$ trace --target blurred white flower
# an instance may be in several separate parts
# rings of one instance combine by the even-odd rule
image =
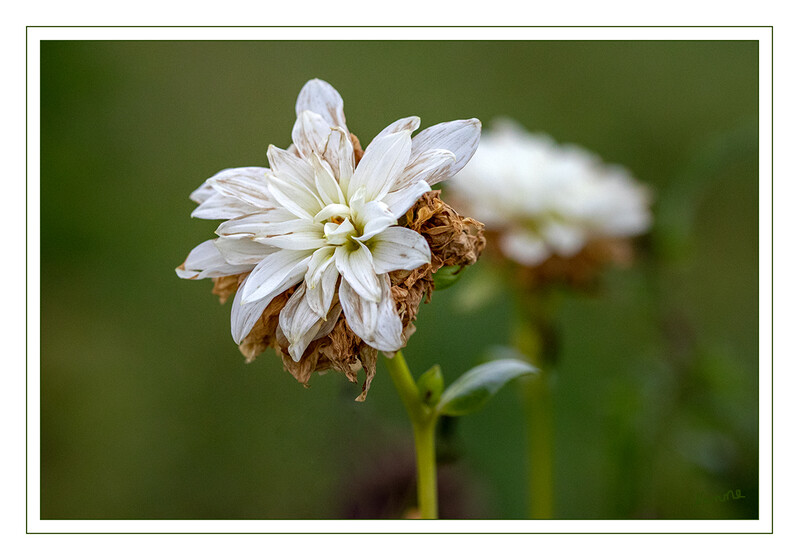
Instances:
[[[526,266],[537,266],[553,254],[568,258],[577,255],[590,240],[630,237],[646,231],[651,224],[649,192],[622,167],[603,163],[597,156],[577,146],[559,145],[546,135],[529,133],[513,122],[505,120],[498,123],[482,135],[479,148],[469,164],[455,177],[447,181],[458,207],[484,222],[487,230],[498,232],[500,248],[504,255]]]
[[[227,220],[215,231],[219,237],[196,246],[176,273],[182,278],[197,279],[250,273],[236,291],[231,317],[232,335],[237,344],[248,335],[273,298],[296,285],[295,290],[279,315],[279,330],[288,342],[288,351],[293,361],[299,361],[310,342],[329,334],[343,311],[350,329],[368,345],[380,351],[395,351],[404,345],[402,325],[391,296],[389,271],[417,269],[432,259],[427,241],[419,233],[398,225],[398,221],[433,184],[452,176],[463,167],[475,151],[480,136],[480,122],[475,119],[447,122],[430,127],[412,138],[410,134],[419,127],[419,117],[409,117],[393,122],[375,137],[356,163],[356,147],[345,123],[342,98],[329,83],[312,79],[301,90],[296,105],[297,119],[292,132],[292,144],[286,151],[270,145],[267,154],[270,168],[252,167],[223,170],[209,179],[190,196],[198,205],[192,217]]]

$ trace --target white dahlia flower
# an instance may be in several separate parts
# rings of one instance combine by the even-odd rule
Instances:
[[[267,152],[269,168],[249,167],[223,170],[206,181],[190,197],[199,204],[192,217],[225,220],[216,231],[217,238],[197,245],[176,272],[181,278],[194,279],[227,277],[249,273],[236,290],[231,316],[231,333],[237,345],[247,336],[275,296],[295,288],[279,315],[279,337],[288,342],[288,354],[298,362],[311,342],[330,333],[342,312],[350,329],[369,346],[380,351],[394,352],[404,345],[403,328],[392,297],[389,272],[415,269],[431,261],[430,247],[422,235],[398,224],[402,217],[433,184],[453,176],[468,162],[477,147],[481,126],[477,119],[446,122],[426,129],[412,137],[420,122],[418,117],[401,118],[381,131],[362,153],[347,128],[340,94],[329,84],[316,78],[303,86],[296,103],[297,119],[292,131],[292,145],[286,150],[270,145]]]
[[[497,232],[500,249],[505,256],[523,265],[533,267],[554,255],[569,258],[580,252],[590,241],[630,237],[645,232],[651,224],[649,192],[622,167],[603,163],[597,156],[577,146],[559,145],[546,135],[529,133],[511,121],[501,121],[482,135],[479,148],[469,164],[455,177],[447,181],[459,209],[468,211],[484,223],[487,231]]]

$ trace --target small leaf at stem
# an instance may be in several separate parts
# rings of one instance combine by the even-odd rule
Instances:
[[[466,372],[447,388],[443,393],[437,407],[438,414],[456,416],[468,414],[479,409],[508,382],[518,377],[537,373],[538,369],[523,361],[512,359],[503,359],[482,364]]]
[[[438,403],[444,388],[444,380],[440,365],[436,364],[418,378],[416,383],[419,390],[421,400],[425,404],[432,407]]]
[[[435,290],[443,290],[455,284],[460,279],[465,268],[464,266],[444,266],[434,273],[433,276]]]

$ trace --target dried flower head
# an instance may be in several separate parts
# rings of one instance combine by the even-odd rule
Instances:
[[[482,135],[479,148],[469,164],[459,174],[448,181],[458,208],[468,211],[483,221],[504,256],[524,266],[529,277],[539,283],[556,279],[579,283],[591,275],[601,263],[609,260],[624,262],[630,254],[627,238],[645,232],[651,223],[649,190],[638,183],[624,168],[603,163],[597,156],[577,146],[559,145],[545,135],[528,133],[518,125],[506,120],[498,123]]]
[[[223,170],[206,181],[190,197],[199,204],[192,217],[225,220],[216,231],[218,238],[198,245],[176,271],[182,279],[214,278],[214,291],[223,301],[235,293],[230,322],[233,338],[249,361],[268,347],[275,348],[289,371],[304,384],[315,370],[339,369],[354,381],[360,368],[366,370],[363,399],[374,374],[377,351],[394,352],[406,344],[420,301],[432,291],[432,273],[445,264],[472,264],[482,248],[481,224],[459,216],[432,192],[429,186],[455,175],[472,157],[480,137],[480,121],[472,119],[437,124],[412,137],[420,122],[418,117],[404,117],[388,126],[362,151],[358,139],[347,130],[341,97],[329,83],[312,79],[301,90],[296,105],[297,119],[292,132],[292,144],[286,151],[270,145],[267,152],[269,168],[251,167]]]

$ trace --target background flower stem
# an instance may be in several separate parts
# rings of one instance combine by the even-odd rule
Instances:
[[[392,357],[385,356],[390,375],[409,416],[413,429],[417,470],[417,492],[420,515],[422,519],[436,519],[438,515],[437,494],[437,479],[435,449],[435,431],[436,417],[430,409],[422,404],[419,391],[401,351],[397,351]]]
[[[542,370],[542,374],[526,381],[523,387],[524,396],[525,420],[527,427],[527,433],[529,504],[529,516],[533,519],[549,519],[553,517],[553,492],[552,437],[552,401],[548,374]]]
[[[554,427],[552,394],[553,366],[557,350],[557,344],[552,318],[557,296],[548,289],[535,294],[523,294],[514,339],[515,346],[533,364],[541,368],[540,374],[522,381],[522,386],[527,443],[528,507],[529,516],[533,519],[551,519],[554,515],[553,441],[552,436]]]

